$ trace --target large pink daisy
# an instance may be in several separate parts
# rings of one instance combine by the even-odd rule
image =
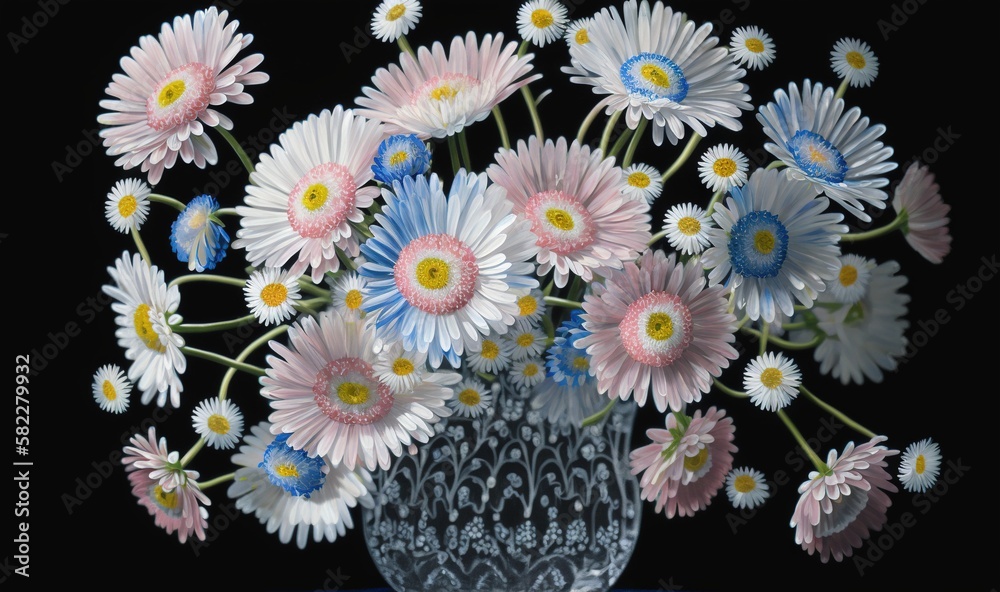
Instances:
[[[950,206],[943,201],[934,174],[930,173],[928,167],[915,162],[909,166],[894,193],[892,205],[898,216],[906,216],[903,232],[906,241],[916,252],[929,261],[936,264],[941,262],[950,251],[952,239],[948,228]]]
[[[603,158],[601,150],[593,150],[575,140],[569,145],[565,137],[540,143],[535,135],[526,141],[519,140],[516,151],[501,148],[495,156],[497,163],[489,166],[487,172],[493,182],[505,189],[517,215],[531,221],[531,229],[538,237],[538,274],[543,275],[554,269],[554,282],[559,287],[564,287],[571,276],[576,275],[589,283],[595,274],[606,275],[611,269],[621,269],[623,262],[634,259],[651,240],[649,206],[644,200],[633,200],[622,194],[625,183],[624,176],[613,158]]]
[[[426,442],[434,432],[434,423],[452,413],[446,402],[454,395],[451,386],[458,383],[462,376],[453,371],[425,372],[412,387],[395,391],[378,377],[373,367],[378,361],[375,347],[376,337],[374,326],[346,319],[337,311],[327,310],[316,318],[306,317],[288,328],[289,346],[271,341],[274,354],[267,357],[269,366],[261,380],[261,394],[268,399],[273,410],[269,417],[272,434],[289,433],[288,446],[306,451],[310,456],[322,456],[331,466],[344,463],[349,470],[360,464],[373,471],[377,465],[387,470],[393,455],[400,456],[413,442]]]
[[[523,86],[539,78],[541,74],[531,74],[533,54],[517,56],[517,42],[511,41],[505,45],[503,34],[485,35],[481,43],[471,31],[464,37],[454,36],[448,54],[441,42],[434,42],[430,49],[425,46],[416,48],[416,57],[407,52],[400,53],[400,62],[377,70],[372,79],[373,86],[365,86],[356,101],[362,115],[385,123],[389,134],[416,134],[422,139],[447,137],[462,131],[465,127],[488,117],[492,108]]]
[[[585,296],[583,304],[584,328],[590,333],[576,342],[592,356],[592,369],[598,380],[598,391],[625,400],[631,396],[642,407],[650,390],[657,409],[679,411],[684,404],[700,400],[701,394],[709,392],[713,381],[739,354],[730,344],[735,341],[736,317],[728,311],[724,288],[720,286],[707,287],[702,267],[696,257],[684,265],[677,262],[675,253],[668,256],[659,250],[646,250],[636,261],[625,263],[624,268],[608,275],[603,283],[591,284],[593,293]]]
[[[839,457],[835,449],[830,451],[826,462],[830,472],[822,474],[818,471],[809,472],[809,480],[799,486],[800,497],[789,524],[795,529],[795,541],[811,555],[818,552],[823,563],[827,563],[831,555],[838,562],[852,555],[854,549],[860,548],[872,531],[878,531],[885,525],[891,500],[886,492],[896,493],[898,489],[891,482],[891,476],[886,470],[886,457],[898,454],[899,450],[892,450],[880,444],[888,438],[877,436],[857,447],[851,441]]]
[[[232,129],[234,122],[214,108],[227,103],[250,104],[253,100],[244,87],[267,82],[268,74],[253,71],[264,60],[261,54],[250,55],[233,64],[236,55],[251,43],[253,36],[236,32],[238,21],[227,22],[228,12],[212,7],[194,14],[175,17],[172,24],[163,23],[158,37],[144,35],[120,63],[124,73],[115,74],[105,93],[114,98],[100,101],[100,106],[108,111],[98,116],[98,123],[108,126],[99,132],[108,155],[118,157],[115,164],[127,170],[140,166],[152,185],[158,183],[164,171],[175,164],[178,157],[201,168],[217,162],[217,151],[204,126]]]
[[[707,507],[724,484],[727,473],[731,470],[736,446],[732,444],[735,430],[732,419],[721,409],[711,407],[704,415],[697,409],[693,417],[677,412],[667,414],[666,429],[650,429],[646,432],[652,443],[634,450],[629,454],[632,475],[642,474],[640,482],[642,500],[655,501],[655,512],[665,509],[665,514],[668,518],[691,515]]]

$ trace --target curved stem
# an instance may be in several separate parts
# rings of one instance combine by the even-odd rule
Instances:
[[[610,137],[615,126],[622,113],[620,109],[611,114],[605,124],[604,130],[602,134],[600,145],[600,149],[603,154],[607,154]]]
[[[199,483],[201,489],[204,490],[219,484],[229,481],[233,481],[235,478],[235,472],[231,473],[225,474],[207,481]]]
[[[824,401],[803,386],[801,384],[798,388],[799,392],[804,395],[819,407],[838,418],[842,422],[866,437],[873,438],[877,435],[850,418],[840,411]]]
[[[846,93],[848,86],[848,79],[845,77],[842,81],[838,87],[834,96],[834,100],[843,98]]]
[[[590,126],[605,106],[602,102],[598,102],[591,110],[582,122],[577,134],[577,140],[582,144]]]
[[[255,320],[255,315],[251,314],[239,318],[211,323],[204,323],[198,324],[190,323],[186,323],[176,326],[170,328],[177,333],[207,333],[217,331],[222,331],[239,328]]]
[[[618,401],[617,399],[611,399],[607,406],[600,411],[584,419],[581,424],[581,427],[587,427],[599,423],[613,408]]]
[[[470,153],[465,128],[457,134],[462,158],[463,166],[469,171],[473,171],[472,166]]]
[[[246,281],[238,278],[213,274],[187,274],[189,275],[180,276],[172,280],[168,286],[178,286],[187,283],[199,281],[212,282],[241,287],[246,286]]]
[[[775,412],[792,434],[798,444],[808,456],[817,470],[823,475],[829,475],[831,470],[809,445],[782,408]]]
[[[840,238],[842,242],[853,242],[871,239],[886,235],[905,226],[908,220],[908,215],[905,210],[897,214],[894,220],[885,226],[862,232],[842,234]]]
[[[316,296],[325,297],[331,296],[329,291],[316,285],[307,275],[302,278],[300,278],[298,282],[300,290],[304,292],[310,292]]]
[[[290,326],[283,324],[272,329],[252,342],[234,359],[240,363],[244,362],[249,355],[260,347],[279,335],[287,331]],[[218,396],[220,400],[226,399],[229,385],[236,373],[236,368],[230,367],[221,381]]]
[[[452,163],[452,167],[453,175],[456,175],[461,167],[459,153],[457,145],[457,141],[454,134],[447,136],[447,143],[449,151],[449,155]]]
[[[717,379],[713,379],[714,386],[724,393],[731,396],[738,398],[747,398],[750,396],[746,393],[729,387]]]
[[[152,265],[152,261],[143,241],[140,236],[139,232],[133,227],[130,232],[138,251],[147,265]]]
[[[215,212],[215,216],[238,216],[239,214],[235,208],[221,208]]]
[[[621,165],[623,168],[628,167],[631,163],[635,152],[640,142],[648,122],[644,117],[639,123],[633,135],[622,161]]]
[[[501,139],[502,146],[506,149],[510,149],[510,142],[508,132],[502,115],[498,105],[493,107],[492,113],[496,122]]]
[[[247,154],[236,139],[232,135],[229,131],[220,126],[215,126],[214,129],[227,141],[238,157],[249,174],[254,172],[254,167],[252,162]]]
[[[794,342],[773,336],[767,338],[770,342],[786,349],[799,350],[810,349],[816,347],[825,339],[824,335],[817,334],[815,338],[808,342]],[[760,331],[748,327],[744,327],[739,330],[755,335],[763,340],[764,336]]]
[[[199,438],[199,439],[192,448],[188,450],[180,460],[180,465],[182,468],[188,464],[204,446],[206,442],[205,442],[204,438]]]
[[[397,39],[397,43],[401,51],[408,53],[412,56],[416,55],[413,49],[404,35],[399,35],[401,36]]]
[[[665,238],[669,232],[667,229],[664,229],[652,235],[650,240],[648,241],[647,245],[651,247],[660,240]]]
[[[706,216],[712,216],[714,209],[715,205],[721,200],[725,193],[724,190],[719,190],[714,193],[710,200],[706,209]]]
[[[185,204],[174,198],[160,194],[152,193],[148,197],[151,202],[168,205],[180,212],[183,212],[186,208]]]
[[[695,149],[702,138],[699,134],[693,133],[687,144],[682,152],[671,166],[666,170],[661,178],[661,182],[665,182],[681,168],[694,152]]]
[[[544,140],[544,136],[541,121],[538,113],[537,106],[532,92],[527,84],[519,88],[525,100],[533,124],[535,135],[541,144]]]
[[[545,296],[544,301],[548,304],[555,306],[562,306],[568,308],[581,309],[583,305],[579,302],[562,298],[550,296]]]
[[[182,353],[215,362],[225,366],[246,372],[259,377],[266,374],[264,370],[257,366],[236,361],[216,353],[191,347],[186,346],[181,348]]]
[[[606,156],[615,156],[621,151],[623,146],[635,135],[635,130],[630,129],[626,129],[607,153]]]

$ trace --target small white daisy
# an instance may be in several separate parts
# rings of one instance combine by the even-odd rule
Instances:
[[[372,31],[379,40],[392,43],[396,41],[415,27],[422,15],[421,3],[417,0],[384,0],[377,8],[372,18],[371,27]]]
[[[523,39],[541,48],[561,37],[565,31],[568,21],[568,12],[566,6],[556,0],[531,0],[520,5],[517,16],[518,32]]]
[[[641,163],[635,163],[623,169],[623,176],[626,185],[621,189],[623,194],[632,198],[642,200],[649,204],[653,203],[660,195],[663,189],[662,174],[655,168],[650,165]]]
[[[94,376],[93,387],[93,397],[102,410],[117,414],[124,412],[128,407],[132,385],[122,369],[117,364],[108,364],[99,368]]]
[[[397,393],[407,392],[420,382],[427,369],[426,363],[427,355],[416,350],[408,351],[404,349],[401,342],[396,341],[389,347],[382,350],[379,354],[373,369],[379,380],[388,385],[392,392]]]
[[[280,268],[266,267],[252,273],[244,287],[245,299],[250,310],[261,324],[265,325],[278,324],[292,317],[294,311],[293,304],[300,299],[300,290],[298,282],[298,276]]]
[[[877,266],[874,261],[855,254],[848,254],[840,256],[840,265],[837,277],[828,282],[827,293],[832,300],[841,303],[851,305],[861,300],[867,292],[872,270]]]
[[[700,254],[711,242],[706,231],[713,227],[712,219],[704,209],[692,203],[683,203],[672,206],[667,212],[664,219],[664,228],[668,242],[672,248],[685,255]]]
[[[544,380],[546,375],[545,365],[543,360],[539,358],[530,358],[513,362],[508,375],[512,383],[519,389],[530,389]]]
[[[938,478],[940,471],[941,458],[940,446],[928,438],[908,446],[901,457],[898,476],[905,489],[911,492],[925,492],[934,486]]]
[[[785,407],[799,394],[797,389],[801,382],[801,373],[793,360],[785,358],[782,353],[765,352],[748,363],[744,373],[744,389],[756,406],[767,411],[776,411]]]
[[[547,308],[542,291],[536,288],[528,290],[522,289],[517,291],[516,303],[518,308],[517,314],[515,318],[515,322],[518,327],[537,327],[541,322],[542,318],[546,313]]]
[[[877,76],[879,64],[876,57],[868,44],[858,39],[844,38],[837,41],[831,53],[831,65],[833,69],[841,79],[846,79],[849,85],[853,87],[860,87],[869,86]]]
[[[150,187],[142,180],[135,178],[119,180],[107,195],[105,211],[107,220],[115,230],[126,234],[133,230],[138,231],[147,218],[149,210],[149,202],[148,198],[152,191]]]
[[[700,159],[698,170],[703,183],[713,192],[724,192],[735,186],[740,187],[747,182],[748,159],[739,149],[729,144],[719,144],[707,150]]]
[[[493,397],[490,389],[480,380],[473,378],[467,378],[458,383],[454,388],[455,397],[449,400],[448,404],[456,416],[463,417],[478,417],[487,411],[491,406]]]
[[[540,328],[524,326],[525,327],[515,326],[513,329],[504,335],[504,339],[509,342],[511,359],[517,361],[542,355],[546,347],[547,336]]]
[[[738,27],[732,34],[730,44],[730,54],[735,62],[741,65],[745,65],[752,70],[762,70],[770,64],[775,58],[775,46],[770,36],[759,27],[755,26]]]
[[[208,446],[217,449],[232,449],[242,436],[244,420],[242,412],[231,400],[214,397],[202,401],[197,405],[192,415],[192,423],[195,430],[205,441]]]
[[[503,335],[493,333],[481,338],[469,345],[466,351],[466,357],[469,367],[474,371],[495,374],[507,369],[510,365],[512,353],[512,346],[508,339]]]
[[[594,17],[585,17],[571,21],[567,26],[563,38],[570,47],[585,45],[590,42],[589,35],[589,30],[594,21]]]
[[[360,319],[365,315],[362,306],[365,292],[366,280],[355,271],[347,271],[339,276],[332,284],[332,301],[334,308],[347,318],[356,320]]]
[[[725,485],[728,498],[734,507],[739,508],[753,509],[763,503],[770,495],[769,487],[765,480],[764,476],[760,471],[747,467],[735,468],[727,475]]]

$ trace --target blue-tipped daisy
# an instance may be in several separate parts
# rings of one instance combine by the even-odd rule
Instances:
[[[607,96],[598,104],[605,105],[607,114],[624,111],[626,125],[635,130],[643,118],[651,123],[653,142],[660,146],[665,139],[674,145],[685,136],[685,126],[700,136],[706,136],[709,128],[717,125],[735,131],[742,130],[741,113],[752,109],[747,85],[741,82],[747,71],[729,59],[729,50],[712,35],[713,23],[695,26],[684,13],[675,11],[661,2],[626,0],[621,14],[616,7],[606,7],[594,16],[594,23],[588,30],[589,43],[570,46],[571,66],[561,68],[573,82],[593,86],[595,93]]]
[[[146,219],[149,212],[149,196],[153,190],[143,181],[136,178],[129,178],[117,182],[113,188],[107,195],[105,214],[109,223],[115,230],[126,234],[134,230],[138,231]]]
[[[683,203],[672,206],[664,216],[664,229],[668,243],[674,249],[684,255],[698,254],[711,244],[708,233],[709,229],[714,228],[714,223],[706,211],[701,207],[691,203]]]
[[[877,58],[869,45],[861,40],[852,38],[842,38],[836,42],[831,53],[831,66],[834,71],[841,79],[845,79],[851,87],[868,87],[878,74],[879,63]]]
[[[425,143],[414,134],[395,134],[387,138],[380,143],[372,168],[375,180],[381,183],[389,185],[406,177],[422,175],[430,170],[431,154]]]
[[[927,438],[911,444],[906,448],[900,459],[898,477],[905,490],[912,492],[925,492],[932,488],[936,483],[940,473],[941,463],[942,458],[939,445]]]
[[[762,70],[770,64],[775,58],[775,46],[770,36],[759,27],[755,26],[744,26],[734,30],[730,40],[730,52],[733,60],[740,65],[744,65],[751,70]]]
[[[295,311],[293,306],[300,298],[299,276],[279,268],[264,268],[252,272],[244,287],[244,296],[248,307],[259,323],[266,326],[280,323],[291,318]]]
[[[117,364],[108,364],[100,367],[94,376],[92,388],[94,398],[102,410],[117,414],[124,412],[128,407],[132,385],[125,374]]]
[[[215,198],[209,195],[201,195],[191,200],[172,225],[170,237],[171,248],[181,262],[187,262],[189,270],[200,272],[213,269],[224,258],[231,239],[216,215],[220,205]]]
[[[708,149],[701,157],[698,168],[700,177],[707,188],[714,192],[725,192],[735,186],[741,186],[746,182],[749,162],[748,158],[737,148],[729,144],[719,144]]]
[[[215,397],[201,401],[196,407],[192,415],[192,423],[195,430],[204,440],[209,447],[217,449],[232,449],[242,436],[243,432],[243,415],[239,408],[229,399],[220,399]]]
[[[504,334],[518,317],[517,290],[538,288],[532,261],[538,249],[528,220],[517,219],[503,191],[488,192],[486,174],[468,174],[462,168],[456,176],[447,195],[437,175],[409,177],[382,192],[386,204],[370,229],[373,235],[360,248],[366,259],[358,271],[367,280],[368,296],[363,307],[366,313],[377,313],[376,325],[385,341],[402,340],[405,349],[426,352],[433,367],[440,367],[445,356],[457,368],[465,348],[492,332]]]
[[[447,403],[457,417],[478,417],[488,411],[492,404],[493,396],[490,388],[482,381],[476,378],[465,378],[454,387],[455,396]]]
[[[625,182],[622,192],[626,195],[643,201],[648,204],[652,204],[660,195],[663,188],[661,172],[652,166],[644,163],[635,163],[623,169],[623,175]]]
[[[310,497],[311,493],[321,488],[325,479],[328,469],[327,464],[321,456],[310,456],[303,450],[295,449],[287,443],[289,435],[284,433],[276,436],[264,451],[263,458],[257,466],[265,471],[271,483],[280,487],[292,495]]]
[[[584,348],[577,346],[577,340],[581,337],[590,334],[582,330],[582,311],[573,310],[577,313],[557,328],[553,344],[549,347],[546,353],[546,364],[547,374],[557,385],[581,386],[593,381],[591,371],[591,358]],[[581,330],[574,332],[574,328]]]
[[[835,99],[835,89],[811,82],[807,78],[801,89],[793,82],[786,91],[782,89],[775,90],[774,100],[760,107],[757,117],[770,141],[765,144],[765,149],[785,164],[786,174],[793,179],[807,182],[816,194],[824,193],[860,220],[868,222],[872,219],[864,210],[866,204],[879,209],[885,209],[888,195],[882,188],[890,183],[884,175],[897,167],[897,163],[888,160],[894,151],[877,139],[887,130],[883,124],[870,125],[868,117],[863,117],[858,106],[847,110],[843,99]]]
[[[734,291],[735,305],[753,320],[775,321],[778,310],[790,317],[794,312],[795,301],[810,307],[818,294],[825,289],[827,281],[834,279],[839,267],[840,235],[847,231],[842,214],[826,212],[830,201],[822,196],[814,197],[808,186],[794,180],[777,170],[757,169],[743,187],[732,189],[730,198],[716,206],[713,217],[718,227],[710,230],[711,245],[702,255],[703,266],[709,270],[709,285],[721,284]]]
[[[725,484],[727,497],[735,508],[744,509],[754,509],[763,503],[770,495],[769,487],[762,473],[758,470],[746,467],[732,469],[727,475]]]
[[[554,41],[562,36],[568,22],[568,11],[565,5],[557,0],[530,0],[520,5],[517,15],[518,31],[522,39],[539,47],[543,46]]]

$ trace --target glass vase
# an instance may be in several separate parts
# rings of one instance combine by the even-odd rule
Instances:
[[[412,454],[397,458],[388,470],[375,472],[375,506],[363,509],[363,529],[370,556],[387,582],[396,592],[425,591],[581,592],[609,590],[627,565],[639,535],[642,503],[637,479],[629,471],[628,457],[636,407],[631,401],[614,403],[609,413],[597,424],[581,428],[580,418],[611,403],[592,386],[558,389],[549,384],[518,389],[502,374],[493,385],[493,405],[477,418],[452,416],[439,423],[436,434]]]

